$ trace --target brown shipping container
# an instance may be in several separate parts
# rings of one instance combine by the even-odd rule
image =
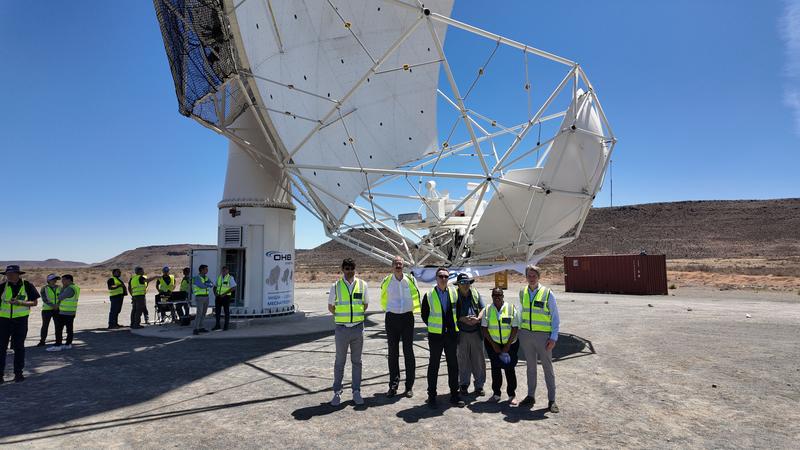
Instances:
[[[667,295],[666,255],[596,255],[594,256],[564,256],[565,292],[582,292],[628,294],[651,295]]]

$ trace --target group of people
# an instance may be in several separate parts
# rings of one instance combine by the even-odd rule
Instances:
[[[5,275],[6,281],[0,284],[0,383],[4,382],[6,357],[9,346],[14,350],[14,382],[24,381],[25,351],[24,343],[28,332],[28,319],[32,308],[38,306],[40,298],[42,302],[42,323],[38,347],[45,347],[51,321],[55,327],[55,343],[47,348],[48,353],[72,349],[74,326],[81,290],[70,273],[61,276],[51,273],[46,278],[46,284],[39,292],[30,281],[20,278],[26,273],[17,265],[8,265],[0,275]],[[190,319],[189,299],[190,293],[194,294],[196,310],[193,334],[205,333],[204,323],[211,293],[215,294],[215,314],[216,324],[211,330],[228,330],[230,323],[230,306],[235,294],[236,281],[224,265],[214,283],[208,278],[208,266],[201,265],[197,276],[192,277],[190,268],[183,268],[183,277],[177,290],[175,276],[170,274],[170,268],[165,266],[160,277],[156,278],[155,312],[164,320],[168,312],[175,323],[181,319],[188,323]],[[142,318],[149,324],[149,313],[146,302],[146,293],[151,282],[140,267],[136,267],[127,284],[122,281],[122,275],[120,269],[113,269],[107,283],[110,306],[108,329],[121,328],[119,320],[125,297],[130,295],[132,303],[130,321],[131,329],[142,328]]]
[[[427,404],[433,408],[437,408],[437,387],[441,356],[445,355],[451,404],[464,407],[466,395],[485,396],[486,355],[490,362],[492,381],[490,402],[500,402],[504,375],[509,404],[513,406],[534,406],[537,381],[537,360],[541,361],[548,393],[548,411],[557,413],[555,378],[552,363],[552,351],[557,342],[560,322],[556,300],[551,290],[539,283],[541,272],[536,265],[528,265],[525,270],[527,285],[519,291],[519,303],[506,301],[503,289],[495,288],[491,290],[491,302],[484,302],[479,292],[472,285],[475,281],[467,272],[455,276],[455,287],[448,284],[453,274],[444,266],[436,269],[436,284],[422,296],[414,276],[404,271],[404,259],[398,256],[393,261],[393,273],[384,278],[380,286],[380,304],[385,313],[385,327],[388,343],[389,384],[386,397],[413,397],[416,363],[413,346],[415,314],[419,314],[427,327],[429,352],[427,375]],[[352,366],[352,394],[355,405],[365,404],[361,393],[362,353],[366,312],[369,304],[367,283],[355,275],[355,262],[348,257],[341,264],[342,277],[331,286],[327,307],[334,317],[336,353],[334,367],[333,397],[329,403],[335,407],[341,404],[345,363],[349,352]],[[515,371],[521,346],[527,361],[527,394],[521,401],[516,397],[517,380]],[[405,366],[405,390],[399,394],[400,379],[399,352],[402,341]],[[470,380],[475,390],[469,392]]]

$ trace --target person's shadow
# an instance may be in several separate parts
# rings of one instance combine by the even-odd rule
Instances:
[[[426,403],[420,404],[404,410],[399,411],[396,415],[407,423],[416,423],[423,419],[427,419],[442,416],[446,410],[454,406],[449,403],[449,395],[441,395],[437,396],[437,403],[435,408]]]
[[[474,413],[485,414],[483,413],[494,414],[501,413],[505,416],[504,421],[512,423],[516,423],[522,421],[535,421],[549,419],[545,414],[548,410],[547,408],[542,408],[534,410],[524,406],[512,407],[507,401],[497,402],[479,401],[481,402],[473,402],[467,405],[467,408]]]

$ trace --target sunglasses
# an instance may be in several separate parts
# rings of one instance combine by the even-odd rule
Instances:
[[[447,275],[438,275],[437,278],[444,279],[446,279],[450,277]]]

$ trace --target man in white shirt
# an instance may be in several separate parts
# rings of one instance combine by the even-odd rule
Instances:
[[[413,386],[415,379],[415,357],[413,351],[414,323],[414,313],[420,311],[419,293],[415,278],[411,275],[403,272],[404,262],[402,256],[396,256],[393,261],[393,273],[384,278],[381,284],[381,305],[385,312],[385,328],[387,336],[388,344],[389,388],[386,395],[390,398],[396,396],[400,379],[399,356],[399,344],[402,339],[406,375],[404,396],[408,398],[413,397]]]
[[[353,400],[356,405],[363,405],[364,401],[360,393],[362,366],[362,354],[365,313],[368,305],[368,288],[366,282],[355,277],[355,262],[350,258],[345,258],[342,263],[341,268],[343,276],[332,285],[329,292],[328,309],[333,314],[336,325],[335,336],[336,355],[334,369],[333,397],[329,404],[336,407],[341,403],[342,383],[348,347],[350,351],[352,368],[352,382]]]

